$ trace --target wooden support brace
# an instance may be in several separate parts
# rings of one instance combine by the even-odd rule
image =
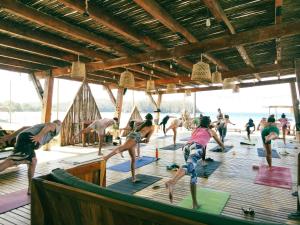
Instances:
[[[108,86],[104,85],[103,86],[107,92],[109,96],[111,101],[116,108],[116,100],[111,90]]]
[[[117,97],[116,103],[115,114],[115,118],[116,116],[119,120],[119,122],[121,118],[122,106],[123,102],[123,98],[124,88],[118,88]]]
[[[39,80],[38,80],[34,74],[30,73],[29,76],[31,79],[33,83],[39,97],[41,101],[42,103],[43,101],[43,99],[44,91]]]

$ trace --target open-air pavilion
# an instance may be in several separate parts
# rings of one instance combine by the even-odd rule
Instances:
[[[85,85],[91,83],[104,86],[115,108],[115,116],[121,117],[123,97],[127,89],[146,92],[156,111],[156,121],[159,121],[161,101],[165,93],[182,93],[188,95],[195,92],[219,90],[226,88],[238,92],[240,88],[289,83],[290,87],[296,126],[300,123],[299,105],[300,87],[300,1],[296,0],[107,0],[0,0],[0,69],[29,74],[43,103],[42,122],[49,122],[51,118],[54,79],[64,79],[82,81]],[[60,186],[42,184],[37,184],[35,192],[40,193],[31,195],[35,205],[29,204],[14,210],[0,214],[0,224],[67,224],[68,220],[75,224],[222,224],[222,220],[227,224],[259,224],[271,222],[296,224],[300,221],[287,218],[289,214],[295,212],[299,204],[297,198],[291,195],[292,189],[275,188],[252,183],[258,171],[252,171],[252,163],[257,163],[256,148],[241,148],[238,141],[234,142],[234,155],[230,152],[223,155],[212,153],[214,159],[223,162],[217,171],[208,179],[200,179],[198,186],[210,188],[230,193],[230,197],[220,215],[195,214],[191,210],[181,213],[180,208],[174,207],[173,215],[163,183],[164,179],[172,176],[171,172],[165,170],[166,164],[174,162],[183,163],[180,150],[170,152],[162,151],[160,155],[161,160],[139,169],[137,172],[160,177],[157,190],[149,187],[134,194],[161,203],[156,210],[143,204],[143,199],[129,200],[120,195],[118,200],[106,196],[94,202],[89,202],[95,194],[85,196],[87,191],[79,191],[76,196],[76,187],[55,192]],[[0,194],[12,193],[26,188],[26,166],[15,172],[0,175]],[[65,164],[58,160],[51,163],[44,162],[38,165],[37,176],[48,174],[53,169],[59,167],[67,169],[84,180],[90,180],[95,174],[84,176],[76,170],[77,165]],[[293,149],[292,156],[284,157],[274,161],[276,166],[288,167],[291,171],[293,192],[297,190],[297,149]],[[82,104],[87,101],[83,90],[77,102],[82,103],[79,107],[72,109],[74,113],[83,113],[82,120],[91,120],[101,117],[97,110],[90,104],[88,108]],[[104,172],[102,163],[97,172],[101,180],[101,185],[108,185],[129,177],[129,173],[122,174],[110,171]],[[153,156],[157,145],[171,144],[171,139],[160,140],[154,137],[143,153]],[[189,192],[187,177],[176,190],[179,196],[175,200],[175,204],[179,203]],[[240,208],[245,206],[255,207],[256,213],[254,217],[244,215]],[[82,153],[79,147],[66,146],[65,151]],[[121,162],[123,159],[117,157],[109,162],[111,165]],[[72,118],[68,118],[66,124],[80,123]],[[58,210],[46,200],[53,196],[53,204],[57,204]],[[33,221],[29,214],[36,216],[40,214],[40,219]],[[71,131],[65,130],[63,135],[65,140]],[[43,89],[39,79],[45,79],[45,84]],[[57,154],[50,151],[39,154]],[[112,89],[117,89],[117,96],[113,94]],[[262,145],[260,138],[257,145]],[[47,191],[40,191],[43,186]],[[67,140],[64,145],[71,144]],[[66,209],[65,213],[58,211]],[[136,216],[131,210],[136,210]]]

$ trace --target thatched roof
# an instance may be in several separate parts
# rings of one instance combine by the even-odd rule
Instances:
[[[295,67],[294,60],[300,56],[300,1],[290,0],[264,0],[258,1],[250,0],[137,0],[88,0],[88,16],[84,15],[85,0],[0,0],[0,69],[4,69],[32,73],[40,77],[44,75],[44,71],[51,70],[53,76],[69,79],[77,79],[69,77],[71,62],[76,61],[80,54],[80,61],[86,62],[88,73],[87,78],[88,82],[109,84],[114,88],[117,84],[120,73],[126,68],[132,71],[138,84],[136,88],[145,89],[145,81],[151,78],[160,80],[157,84],[157,88],[164,88],[167,83],[180,80],[178,87],[183,88],[187,85],[198,88],[199,84],[188,80],[193,64],[200,60],[200,53],[204,53],[204,60],[210,64],[213,73],[217,64],[225,77],[237,76],[241,79],[260,79],[266,76],[283,76],[293,72]],[[208,18],[211,22],[210,26],[205,25]]]

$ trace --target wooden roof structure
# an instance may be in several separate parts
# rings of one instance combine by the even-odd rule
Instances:
[[[79,60],[86,63],[87,74],[86,79],[89,83],[103,84],[112,88],[118,87],[118,80],[121,73],[126,69],[130,70],[134,75],[136,81],[135,90],[146,90],[146,80],[151,79],[155,80],[157,91],[163,94],[167,83],[176,83],[179,92],[184,92],[187,87],[194,91],[214,90],[222,87],[210,85],[202,85],[190,79],[193,64],[199,61],[201,53],[204,57],[204,61],[210,64],[212,72],[218,67],[224,78],[237,77],[242,87],[246,86],[270,84],[294,81],[295,78],[284,79],[287,74],[295,73],[294,59],[300,58],[300,2],[292,0],[167,0],[91,0],[87,1],[79,0],[0,0],[0,69],[3,69],[34,74],[37,79],[51,73],[53,77],[76,80],[80,79],[70,76],[72,62]],[[265,80],[266,77],[274,77],[274,80]],[[207,26],[208,18],[211,25]]]

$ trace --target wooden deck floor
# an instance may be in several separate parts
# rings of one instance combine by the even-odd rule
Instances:
[[[297,168],[297,159],[298,149],[287,149],[291,154],[287,156],[281,156],[281,159],[273,159],[273,165],[278,166],[291,167],[293,183],[293,190],[277,188],[254,184],[254,180],[257,172],[252,169],[252,164],[266,163],[264,158],[257,157],[256,148],[262,146],[260,139],[256,137],[258,144],[254,147],[241,146],[239,143],[243,138],[240,134],[234,133],[229,133],[227,144],[233,144],[234,148],[230,151],[226,153],[215,153],[208,151],[207,156],[223,163],[208,179],[203,178],[199,178],[198,183],[198,187],[205,187],[230,192],[231,196],[222,214],[247,220],[279,222],[290,224],[300,224],[300,221],[288,220],[288,214],[292,212],[296,211],[296,198],[290,194],[296,190]],[[164,183],[168,178],[172,177],[174,172],[167,171],[166,166],[175,162],[179,164],[183,164],[182,150],[175,151],[159,151],[160,160],[138,169],[137,173],[153,175],[164,178],[154,185],[160,185],[161,188],[154,190],[151,186],[135,194],[137,195],[152,199],[169,204],[167,193],[164,187]],[[81,154],[94,152],[96,154],[97,149],[92,147],[85,148],[77,147],[53,147],[51,151],[37,151],[38,159],[39,163],[37,169],[36,176],[47,173],[56,167],[66,168],[72,166],[69,164],[64,164],[60,162],[61,159]],[[0,205],[1,203],[1,195],[23,189],[27,187],[26,170],[26,165],[21,165],[17,171],[4,174],[0,174]],[[30,204],[0,215],[0,224],[10,225],[15,224],[21,225],[26,224],[30,224]],[[172,143],[172,137],[157,140],[155,135],[150,144],[142,148],[142,155],[155,156],[155,146],[162,147]],[[174,192],[175,193],[174,204],[176,204],[189,194],[189,177],[185,176],[177,185]],[[111,184],[130,176],[130,173],[120,173],[109,170],[107,172],[107,185]],[[245,217],[241,210],[241,207],[252,207],[256,213],[254,217]],[[128,159],[128,153],[125,153],[125,160],[118,155],[114,156],[108,163],[109,166]],[[283,149],[277,148],[277,143],[283,141],[278,139],[274,144],[279,153]],[[187,133],[181,133],[180,136],[187,136]],[[213,146],[216,144],[209,144],[208,149]],[[104,153],[110,151],[104,149]]]

